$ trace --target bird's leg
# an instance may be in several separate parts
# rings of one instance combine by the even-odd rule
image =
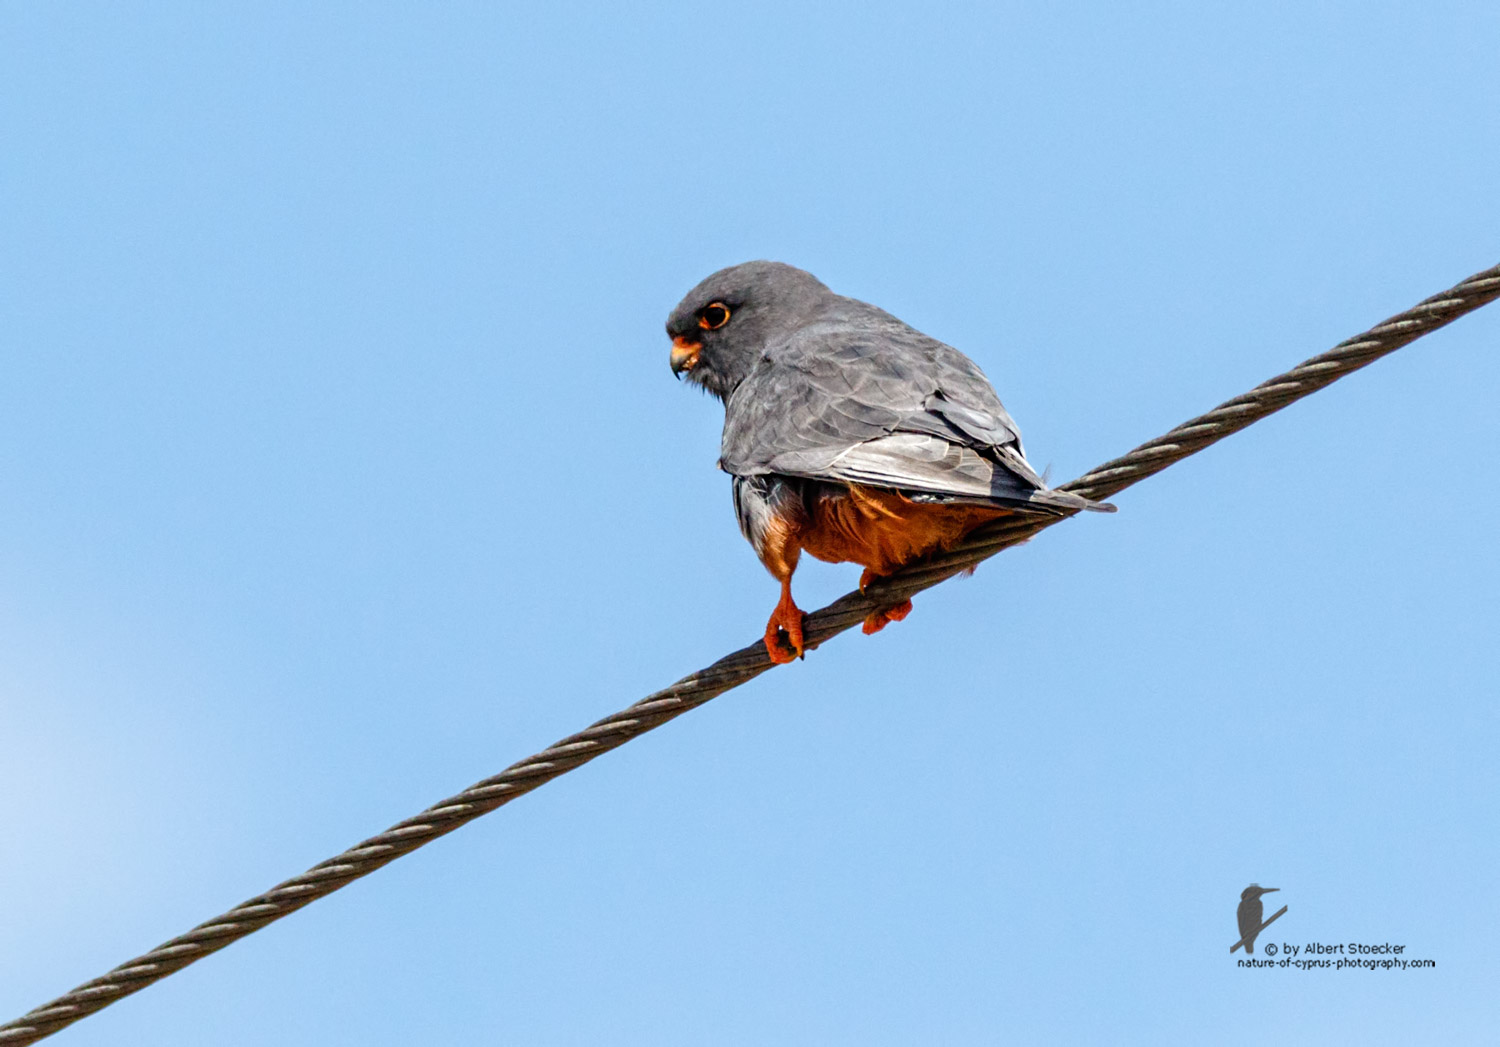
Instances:
[[[868,635],[876,633],[893,621],[901,621],[912,612],[912,601],[908,599],[899,604],[873,613],[865,618],[861,631]],[[867,567],[862,573],[859,584],[859,589],[862,594],[872,582],[883,577]]]
[[[791,595],[791,580],[800,558],[799,532],[805,523],[805,513],[800,498],[784,497],[775,503],[755,544],[757,553],[765,566],[781,585],[780,599],[767,624],[764,639],[766,650],[773,663],[784,664],[804,654],[803,613],[796,605]],[[780,637],[784,631],[786,638],[785,644]]]
[[[803,620],[804,614],[796,605],[791,595],[790,572],[781,581],[781,597],[767,624],[764,640],[768,655],[774,663],[784,664],[804,655]],[[788,640],[783,642],[780,635],[784,631]]]

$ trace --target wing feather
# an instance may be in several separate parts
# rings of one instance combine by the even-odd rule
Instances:
[[[1050,491],[1025,458],[1019,430],[979,368],[964,355],[869,306],[865,312],[804,328],[785,343],[770,348],[727,403],[721,466],[738,477],[776,474],[893,489],[933,499],[996,504],[1047,512],[1091,506],[1076,496]]]

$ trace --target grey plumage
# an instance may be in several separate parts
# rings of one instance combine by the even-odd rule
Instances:
[[[915,500],[997,505],[1023,512],[1059,513],[1108,507],[1048,488],[1025,458],[1019,430],[979,368],[963,354],[867,303],[835,294],[808,273],[778,263],[752,262],[715,273],[690,292],[668,320],[669,334],[702,341],[702,348],[688,378],[723,399],[726,411],[719,465],[741,480],[778,477],[895,489]],[[737,514],[748,539],[755,528],[753,502],[782,497],[775,485],[736,483]],[[705,330],[698,319],[710,303],[723,303],[732,317],[722,330]]]
[[[803,517],[806,513],[806,495],[801,484],[776,476],[735,476],[732,486],[732,494],[735,513],[741,534],[758,552],[764,548],[766,536],[774,518],[780,516]]]

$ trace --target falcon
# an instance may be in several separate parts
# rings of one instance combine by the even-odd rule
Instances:
[[[836,294],[808,272],[779,262],[753,261],[714,272],[688,293],[667,319],[672,372],[721,399],[726,412],[718,466],[733,477],[733,504],[741,531],[782,589],[766,628],[764,644],[773,662],[786,663],[803,654],[803,614],[791,596],[791,579],[803,551],[822,561],[862,564],[861,588],[928,554],[949,548],[982,523],[1013,514],[1067,516],[1082,510],[1111,511],[1113,506],[1049,488],[1025,457],[1018,428],[979,368],[966,355],[867,303]],[[867,634],[908,616],[909,601],[870,614],[862,626]]]

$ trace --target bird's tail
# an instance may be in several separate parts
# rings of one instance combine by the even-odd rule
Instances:
[[[903,495],[918,503],[938,503],[948,505],[974,505],[995,507],[1022,514],[1053,516],[1065,516],[1084,511],[1113,513],[1117,507],[1110,503],[1091,500],[1060,489],[1038,488],[1023,489],[998,490],[990,495],[937,493],[922,491],[900,491]]]
[[[1111,513],[1117,511],[1117,507],[1111,503],[1088,499],[1076,494],[1059,489],[1043,488],[1032,492],[1028,500],[1029,504],[1048,509],[1067,511],[1087,511]]]

